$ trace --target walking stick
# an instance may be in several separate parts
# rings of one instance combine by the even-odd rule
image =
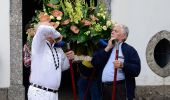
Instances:
[[[114,75],[113,88],[112,96],[112,100],[115,100],[116,96],[116,88],[117,74],[117,68],[114,68]],[[119,42],[116,42],[116,53],[115,60],[118,60],[119,48]]]
[[[72,88],[73,92],[74,100],[77,100],[76,87],[75,85],[74,72],[72,65],[72,60],[69,60],[70,66],[70,71],[72,83]],[[71,44],[67,43],[67,50],[70,51],[70,45]]]

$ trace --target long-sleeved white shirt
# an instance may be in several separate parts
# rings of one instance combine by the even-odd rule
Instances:
[[[102,82],[112,82],[114,78],[114,66],[113,62],[115,61],[116,48],[115,46],[112,50],[112,52],[108,61],[107,64],[106,64],[102,74]],[[122,80],[126,79],[125,78],[124,71],[123,73],[122,69],[118,68],[117,71],[117,81]],[[124,62],[124,58],[121,47],[122,46],[122,42],[119,46],[119,49],[118,60],[122,62],[123,63]]]
[[[46,25],[40,25],[37,29],[37,30],[32,42],[32,51],[31,49],[32,54],[31,71],[30,82],[36,84],[49,88],[58,90],[57,89],[59,88],[61,79],[61,72],[69,68],[69,61],[66,56],[62,49],[60,48],[56,48],[57,54],[58,52],[59,62],[59,68],[56,69],[54,62],[54,57],[53,59],[52,53],[50,48],[47,44],[47,43],[50,44],[46,39],[46,37],[50,35],[54,38],[58,38],[60,35],[60,33],[56,31],[53,27]],[[50,45],[53,51],[56,63],[58,66],[58,62],[56,53],[53,47],[54,45],[55,44],[51,45]]]

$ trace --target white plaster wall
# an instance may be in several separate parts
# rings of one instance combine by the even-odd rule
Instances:
[[[141,59],[141,63],[142,67],[141,72],[138,78],[137,79],[137,85],[170,85],[170,77],[163,78],[159,76],[152,71],[147,64],[146,59],[146,48],[149,41],[154,34],[162,30],[165,30],[170,31],[170,15],[169,10],[170,8],[169,3],[170,5],[170,0],[112,0],[111,7],[112,11],[111,12],[112,16],[112,20],[114,20],[118,22],[119,23],[127,25],[129,27],[130,33],[127,42],[136,48],[138,52]]]
[[[9,87],[10,83],[10,30],[9,25],[10,27],[9,22],[9,8],[10,4],[9,0],[0,0],[0,88]]]

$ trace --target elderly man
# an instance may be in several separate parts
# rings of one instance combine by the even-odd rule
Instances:
[[[98,50],[94,53],[92,61],[92,65],[98,70],[99,74],[98,74],[100,79],[102,83],[103,100],[112,100],[113,85],[114,77],[114,73],[116,67],[117,69],[116,88],[116,95],[115,100],[133,100],[135,97],[135,86],[136,88],[135,81],[135,77],[137,77],[139,75],[141,67],[140,63],[140,59],[136,50],[131,46],[124,42],[127,39],[129,31],[127,27],[124,25],[118,24],[114,26],[112,31],[111,34],[111,38],[108,42],[107,46],[104,48]],[[116,46],[118,46],[119,50],[118,56],[118,60],[115,60],[116,50]],[[117,41],[119,45],[117,45],[113,42],[111,41]]]
[[[73,59],[74,53],[73,51],[70,51],[65,54],[61,48],[54,48],[54,46],[55,40],[53,39],[59,38],[60,41],[62,38],[61,34],[54,29],[54,27],[50,26],[51,25],[47,23],[43,23],[37,27],[36,33],[33,39],[32,43],[32,47],[31,54],[32,54],[31,61],[31,70],[30,81],[31,85],[29,86],[28,95],[28,100],[58,100],[58,90],[60,85],[61,77],[61,72],[69,68],[69,59]]]

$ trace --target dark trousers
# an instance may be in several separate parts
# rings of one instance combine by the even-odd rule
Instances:
[[[126,92],[125,81],[119,81],[121,82],[117,82],[116,85],[116,99],[114,100],[127,100],[126,97]],[[107,83],[103,83],[102,90],[103,96],[102,100],[112,100],[113,88],[113,82],[105,82]]]
[[[88,100],[101,100],[101,91],[100,87],[98,83],[100,83],[96,80],[98,79],[89,80],[85,79],[80,76],[79,80],[78,81],[78,88],[79,100],[85,100],[83,99]],[[83,97],[86,96],[86,99]],[[89,85],[89,81],[91,81],[90,83]],[[87,90],[88,87],[88,92]]]
[[[28,100],[28,96],[26,95],[28,95],[28,91],[29,85],[28,85],[26,86],[25,87],[25,100]]]
[[[28,100],[27,93],[28,93],[28,89],[30,84],[29,81],[30,71],[30,67],[28,68],[24,66],[23,69],[23,84],[25,88],[25,100]]]

